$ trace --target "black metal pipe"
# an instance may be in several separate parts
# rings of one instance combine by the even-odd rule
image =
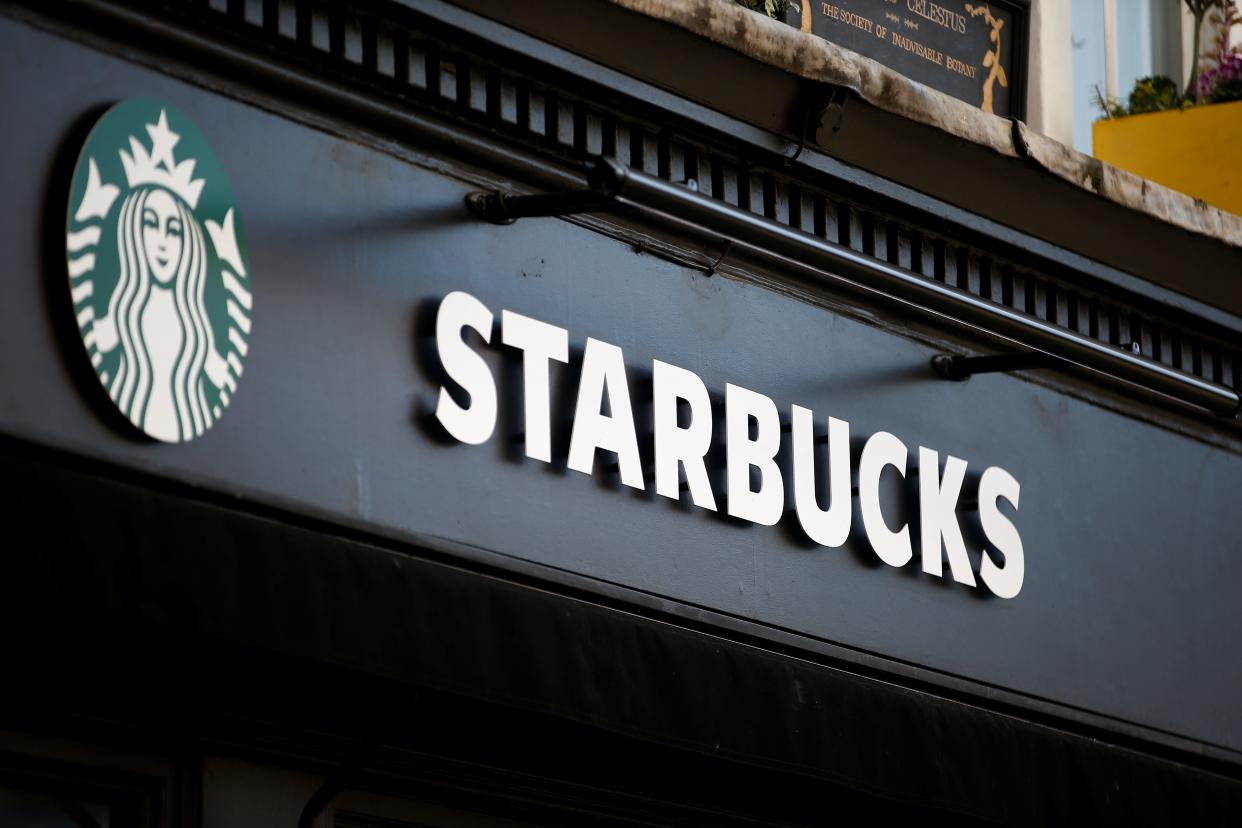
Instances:
[[[610,159],[599,159],[592,170],[593,182],[626,202],[664,214],[676,222],[706,230],[738,244],[803,265],[851,287],[928,311],[1072,364],[1205,409],[1219,416],[1237,417],[1242,400],[1236,391],[969,293],[901,269],[861,253],[706,196],[684,187],[628,168]]]
[[[1043,352],[1033,351],[1024,351],[1016,353],[976,356],[972,357],[942,354],[934,356],[931,361],[933,368],[944,377],[956,381],[963,381],[976,374],[1065,367],[1064,361]]]
[[[525,217],[546,217],[579,214],[614,209],[618,206],[613,194],[589,190],[578,190],[555,193],[515,196],[499,192],[473,192],[466,197],[466,205],[479,217],[496,224],[508,224]]]

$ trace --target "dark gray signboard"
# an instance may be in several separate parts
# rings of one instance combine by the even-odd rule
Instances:
[[[379,147],[355,132],[348,139],[65,40],[0,21],[0,99],[20,132],[5,145],[0,174],[9,208],[0,235],[7,262],[0,313],[0,433],[397,539],[488,556],[500,565],[571,574],[602,589],[706,609],[814,648],[829,643],[970,684],[1242,751],[1242,660],[1237,659],[1239,557],[1236,512],[1242,457],[1226,445],[1208,443],[1014,376],[995,374],[950,384],[928,370],[933,347],[895,331],[768,288],[755,279],[703,274],[565,220],[528,220],[502,227],[478,223],[463,206],[470,170],[421,146]],[[789,513],[767,526],[657,494],[652,480],[630,486],[601,451],[590,475],[571,469],[570,422],[582,381],[590,338],[616,349],[640,434],[640,455],[649,462],[650,384],[656,360],[685,369],[703,382],[717,417],[732,385],[767,396],[787,423],[796,405],[813,411],[818,432],[839,417],[863,440],[885,431],[908,446],[913,467],[921,445],[968,462],[967,476],[1000,466],[1021,483],[1020,508],[1005,510],[1022,539],[1026,571],[1020,592],[1009,598],[907,565],[889,566],[858,531],[836,549],[813,543]],[[227,412],[205,434],[182,444],[152,442],[119,417],[87,361],[65,291],[64,220],[70,170],[89,127],[108,106],[139,94],[169,102],[196,124],[228,173],[246,235],[255,302],[247,361]],[[448,437],[433,416],[448,379],[437,346],[436,320],[445,298],[467,292],[497,318],[489,340],[469,331],[463,341],[496,381],[496,428],[476,445]],[[550,365],[550,461],[532,458],[521,441],[525,368],[504,311],[566,330],[567,361]],[[890,468],[884,519],[916,531],[916,507]]]
[[[786,22],[876,60],[913,79],[996,114],[1022,116],[1025,48],[1025,6],[1004,1],[974,2],[960,0],[802,0],[787,11]]]

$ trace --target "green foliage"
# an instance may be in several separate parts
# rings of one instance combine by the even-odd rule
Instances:
[[[1093,90],[1095,99],[1093,103],[1105,118],[1114,118],[1123,117],[1129,114],[1126,106],[1122,101],[1108,97],[1102,92],[1098,84],[1093,87]]]
[[[783,19],[785,10],[794,3],[794,0],[736,0],[737,3],[751,10],[761,12],[772,18],[779,19]]]
[[[1129,97],[1129,114],[1139,114],[1180,108],[1182,103],[1181,97],[1177,83],[1165,76],[1152,76],[1138,79]]]
[[[1211,102],[1216,103],[1222,103],[1242,100],[1242,78],[1236,78],[1231,80],[1218,82],[1215,87],[1211,98]]]
[[[1166,76],[1151,76],[1138,79],[1127,101],[1108,98],[1095,88],[1096,106],[1107,118],[1114,118],[1167,110],[1184,108],[1194,104],[1193,100],[1184,98],[1181,94],[1177,83]]]

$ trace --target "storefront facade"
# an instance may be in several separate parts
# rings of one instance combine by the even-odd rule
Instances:
[[[903,816],[949,822],[1225,822],[1242,810],[1237,524],[1242,309],[1237,248],[1053,183],[914,123],[876,143],[896,117],[835,89],[818,89],[633,11],[602,3],[570,49],[575,14],[518,14],[503,4],[133,3],[3,5],[7,270],[0,451],[11,538],[1,578],[11,676],[4,691],[3,789],[12,807],[57,808],[103,825],[814,824],[840,817]],[[126,246],[110,219],[144,186],[179,196],[186,238],[211,251],[207,303],[232,308],[213,339],[225,376],[195,416],[173,399],[165,426],[135,408],[83,332],[105,315],[103,251]],[[501,223],[496,193],[578,193],[546,216]],[[685,77],[666,82],[614,55],[621,40],[648,54],[686,46]],[[1004,369],[953,382],[932,368],[934,356],[1021,355]],[[800,95],[837,106],[820,133],[795,135]],[[733,107],[698,70],[711,67],[755,93]],[[135,112],[105,147],[98,126],[131,101]],[[94,297],[82,290],[84,244],[96,251]]]

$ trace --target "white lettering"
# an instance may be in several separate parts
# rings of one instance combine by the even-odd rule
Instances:
[[[942,542],[948,557],[952,576],[957,582],[971,586],[976,584],[956,513],[956,509],[968,463],[951,455],[947,457],[944,475],[940,475],[938,453],[920,446],[919,451],[919,492],[921,535],[922,567],[925,572],[943,578]]]
[[[828,436],[829,458],[829,509],[823,510],[819,507],[816,489],[815,454],[812,411],[794,404],[792,412],[793,467],[795,506],[798,519],[804,531],[816,543],[829,547],[841,547],[848,538],[852,521],[853,501],[851,490],[851,465],[848,422],[830,417]]]
[[[589,337],[586,344],[571,437],[568,468],[591,475],[597,448],[617,454],[621,481],[625,485],[641,490],[645,488],[622,350],[618,347]],[[601,412],[606,394],[611,412],[607,416]]]
[[[999,466],[985,469],[978,486],[978,510],[985,543],[978,572],[973,569],[957,513],[968,462],[947,454],[942,475],[936,450],[918,447],[918,509],[923,572],[943,578],[945,556],[954,581],[975,588],[979,579],[1000,598],[1014,598],[1024,582],[1024,550],[1016,525],[999,510],[1002,499],[1018,510],[1020,484]],[[683,483],[696,507],[718,510],[706,461],[713,444],[714,419],[709,391],[696,373],[655,359],[652,363],[652,411],[655,487],[658,495],[680,501]],[[618,346],[587,338],[570,437],[568,468],[592,475],[597,449],[615,454],[621,483],[645,491],[645,479],[623,353]],[[786,486],[777,458],[782,446],[781,422],[773,399],[734,384],[725,385],[725,473],[728,515],[763,525],[777,525],[786,509]],[[479,445],[492,437],[497,419],[497,387],[487,360],[466,341],[468,327],[489,345],[495,316],[477,298],[456,290],[443,298],[436,313],[435,336],[445,374],[461,390],[440,387],[435,415],[447,432],[461,442]],[[852,531],[853,503],[850,423],[827,417],[827,509],[820,507],[821,478],[815,471],[822,450],[817,449],[812,410],[796,405],[791,406],[792,503],[803,531],[818,545],[833,548],[846,544]],[[501,312],[501,342],[522,351],[526,456],[548,463],[552,458],[551,362],[568,363],[570,334],[564,329],[506,310]],[[885,469],[891,465],[904,480],[909,462],[907,445],[891,433],[878,431],[867,440],[858,459],[858,497],[863,529],[878,559],[893,567],[907,566],[914,554],[909,523],[892,530],[882,511],[881,486]]]
[[[524,439],[527,457],[551,463],[550,368],[550,360],[568,363],[568,334],[567,330],[506,310],[502,310],[502,340],[503,344],[523,350],[524,404]]]
[[[1024,553],[1020,536],[1015,526],[998,510],[997,499],[1004,498],[1017,510],[1019,504],[1020,484],[1006,471],[998,467],[990,467],[984,471],[979,484],[979,506],[981,523],[985,535],[1005,560],[1002,566],[994,562],[991,551],[985,548],[980,569],[980,577],[993,593],[1002,598],[1014,598],[1019,592],[1023,584],[1024,574]]]
[[[474,445],[483,443],[491,437],[496,422],[497,400],[495,385],[489,367],[480,355],[463,341],[464,328],[473,328],[487,344],[490,340],[494,314],[478,300],[465,292],[455,291],[444,297],[438,309],[436,323],[436,338],[439,355],[445,371],[470,396],[469,408],[459,406],[445,387],[441,387],[435,415],[450,435],[462,442]]]
[[[784,504],[783,479],[774,458],[780,447],[780,428],[779,415],[774,402],[768,397],[738,386],[726,384],[726,399],[727,511],[729,515],[764,525],[775,525],[782,516]],[[750,469],[759,468],[761,477],[758,490],[751,490]],[[754,440],[750,439],[750,419],[757,422],[757,433]]]
[[[686,481],[694,503],[698,506],[713,511],[717,509],[704,461],[712,436],[712,415],[709,394],[701,379],[693,372],[656,360],[653,364],[653,409],[656,493],[679,501],[680,493],[678,466],[684,468]],[[684,429],[678,425],[679,401],[685,401],[689,411],[689,423]]]
[[[884,466],[893,466],[904,477],[906,473],[908,451],[904,443],[892,434],[883,431],[875,433],[865,444],[861,454],[859,473],[859,489],[860,509],[866,533],[874,551],[883,562],[894,567],[901,567],[910,561],[913,555],[908,524],[903,524],[898,531],[890,530],[884,519],[880,506],[879,495],[879,485]]]

